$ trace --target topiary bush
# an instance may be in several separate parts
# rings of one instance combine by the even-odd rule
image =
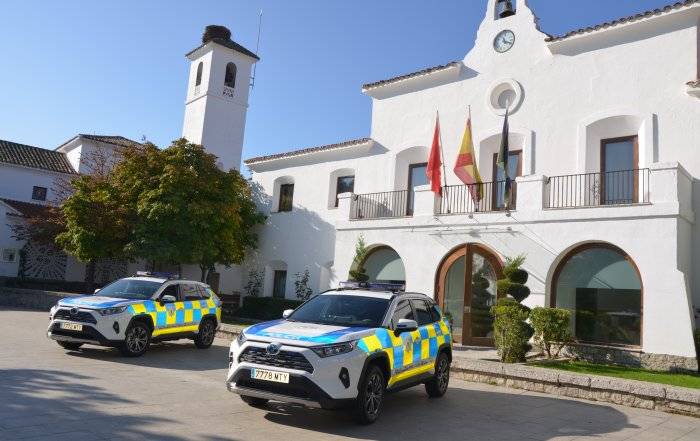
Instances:
[[[509,257],[506,258],[506,264],[503,271],[504,278],[497,281],[497,289],[500,295],[508,295],[520,303],[530,295],[530,289],[525,285],[529,276],[526,270],[522,269],[521,267],[525,260],[525,255],[520,255],[513,258]]]
[[[515,300],[510,298],[502,298],[492,307],[491,311],[494,316],[494,341],[501,361],[507,363],[515,363],[525,361],[526,355],[530,348],[529,341],[533,334],[533,329],[526,321],[530,313],[529,309]]]
[[[530,312],[530,321],[534,330],[534,342],[543,349],[548,358],[557,358],[563,348],[567,346],[571,340],[570,325],[571,312],[567,309],[536,307]]]

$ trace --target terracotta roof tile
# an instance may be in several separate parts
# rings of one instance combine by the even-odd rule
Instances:
[[[64,153],[48,150],[42,148],[26,145],[4,140],[0,140],[0,162],[5,163],[39,169],[62,173],[68,173],[72,174],[76,173]]]
[[[551,42],[560,41],[574,36],[604,29],[650,17],[656,15],[663,14],[685,7],[690,6],[696,3],[700,3],[700,0],[685,0],[673,3],[663,7],[645,11],[640,13],[591,26],[577,29],[558,36],[548,36],[544,41]]]
[[[364,144],[372,140],[370,138],[363,138],[359,139],[338,143],[302,149],[281,153],[256,157],[244,160],[244,164],[253,164],[271,160],[279,159],[326,151],[350,147]]]
[[[32,217],[36,217],[41,216],[47,213],[51,206],[46,205],[14,200],[4,198],[0,198],[0,200],[11,207],[20,212],[22,216]]]
[[[397,82],[416,77],[430,74],[459,66],[462,62],[455,61],[445,64],[427,68],[422,70],[399,76],[394,77],[387,79],[365,84],[362,87],[363,90],[366,90],[378,87]]]

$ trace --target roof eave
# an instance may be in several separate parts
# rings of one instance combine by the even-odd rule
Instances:
[[[212,40],[205,43],[192,50],[185,54],[186,57],[192,61],[196,59],[201,57],[207,50],[212,50],[214,45],[216,45],[235,52],[242,55],[255,60],[255,62],[260,61],[260,59],[256,54],[251,55],[241,51],[228,47],[217,42]]]
[[[386,80],[366,84],[362,86],[362,93],[372,97],[377,97],[392,90],[397,89],[411,83],[418,83],[422,81],[426,81],[431,79],[444,78],[448,77],[452,75],[457,76],[461,70],[463,63],[455,61],[436,68],[430,68],[423,71],[419,71]]]
[[[321,149],[313,151],[309,151],[291,152],[274,157],[264,158],[253,158],[242,161],[251,171],[259,171],[263,168],[275,167],[278,164],[283,165],[291,161],[303,158],[309,158],[323,154],[330,154],[340,152],[351,149],[357,149],[364,146],[368,149],[374,145],[374,140],[370,138],[364,138],[357,141],[327,149]]]

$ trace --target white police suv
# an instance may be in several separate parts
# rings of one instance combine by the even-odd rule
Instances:
[[[229,390],[240,395],[244,401],[253,406],[262,406],[269,400],[297,403],[326,409],[344,407],[351,408],[358,422],[365,424],[372,423],[379,417],[385,392],[394,391],[423,383],[429,396],[440,397],[447,391],[452,351],[450,325],[432,299],[422,294],[397,292],[395,285],[367,285],[344,283],[340,289],[325,292],[309,300],[295,310],[285,311],[283,319],[254,325],[245,329],[231,345],[229,357],[229,369],[226,382]]]
[[[138,272],[137,276],[120,279],[89,295],[62,299],[50,311],[47,335],[65,349],[76,350],[84,344],[118,347],[126,356],[140,356],[147,350],[151,342],[188,338],[193,339],[197,348],[206,348],[212,345],[221,314],[220,301],[208,285],[160,273]]]

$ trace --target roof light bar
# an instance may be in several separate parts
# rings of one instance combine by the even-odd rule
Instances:
[[[366,282],[348,281],[342,281],[338,283],[340,289],[364,289],[376,291],[387,291],[394,292],[405,291],[405,284],[397,283]]]
[[[170,280],[175,279],[179,279],[180,275],[176,273],[165,272],[151,271],[137,271],[135,276],[145,277],[149,277],[164,278]]]

